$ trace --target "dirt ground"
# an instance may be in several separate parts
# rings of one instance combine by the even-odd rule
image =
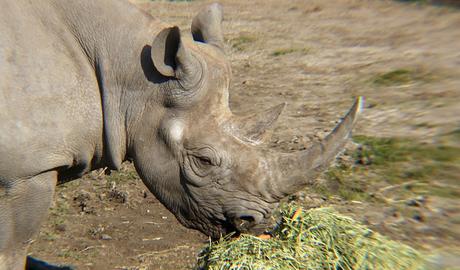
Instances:
[[[233,69],[233,79],[230,92],[231,107],[237,113],[264,109],[284,101],[288,104],[275,129],[268,146],[285,151],[295,151],[304,148],[330,131],[352,103],[354,96],[361,95],[366,96],[366,107],[354,133],[371,137],[403,138],[426,145],[444,144],[454,147],[460,147],[460,136],[446,137],[445,134],[457,134],[460,127],[460,10],[450,7],[424,5],[386,1],[343,0],[339,1],[303,0],[282,1],[278,0],[221,0],[225,10],[224,33],[227,40],[227,53]],[[70,264],[82,269],[189,269],[194,265],[197,253],[209,240],[197,232],[183,228],[167,210],[147,191],[130,164],[126,164],[122,171],[106,176],[103,171],[94,172],[80,180],[73,181],[58,187],[50,216],[31,246],[30,254],[50,262]],[[307,189],[294,198],[307,207],[332,205],[391,238],[400,240],[430,254],[443,254],[442,260],[458,266],[460,262],[455,258],[460,244],[460,205],[457,192],[450,196],[437,196],[429,193],[396,207],[389,201],[352,199],[329,192],[327,196],[314,189]],[[141,8],[166,22],[188,29],[192,18],[208,1],[153,1],[136,3]],[[460,190],[458,170],[453,170],[448,183],[438,178],[436,184],[456,191]],[[389,190],[400,186],[371,182],[369,190]]]

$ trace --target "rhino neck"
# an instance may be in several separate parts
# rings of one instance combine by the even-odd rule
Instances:
[[[130,132],[146,105],[139,103],[146,102],[153,95],[150,93],[157,83],[155,76],[146,71],[149,64],[141,60],[147,57],[146,52],[150,53],[149,45],[155,34],[160,28],[160,22],[155,20],[132,5],[123,1],[103,0],[98,1],[90,0],[74,1],[54,0],[54,4],[62,19],[74,38],[72,42],[76,41],[88,60],[89,64],[93,67],[100,91],[103,113],[103,121],[104,161],[104,165],[117,170],[126,158],[130,140]]]

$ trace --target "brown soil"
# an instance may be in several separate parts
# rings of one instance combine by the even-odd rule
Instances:
[[[460,11],[453,8],[384,1],[345,0],[339,1],[221,0],[225,10],[224,32],[228,43],[228,57],[232,64],[234,77],[231,90],[231,107],[236,112],[260,110],[282,102],[289,103],[274,131],[269,147],[290,151],[304,148],[331,129],[351,104],[354,96],[362,95],[366,97],[366,109],[354,133],[380,137],[408,137],[421,142],[434,143],[439,136],[460,127]],[[70,264],[82,269],[191,269],[200,248],[209,240],[197,232],[183,228],[167,210],[150,194],[136,175],[131,165],[127,164],[121,172],[106,177],[103,171],[94,172],[83,178],[58,187],[50,216],[31,246],[30,254],[50,262]],[[460,243],[460,234],[457,228],[460,220],[460,207],[457,198],[430,201],[430,211],[421,209],[421,215],[413,220],[402,220],[391,205],[343,200],[339,198],[326,198],[306,190],[300,199],[306,206],[333,205],[384,234],[427,251],[443,248],[453,252]],[[188,29],[193,15],[208,1],[176,2],[154,1],[137,3],[140,7],[167,22]],[[409,70],[416,77],[396,85],[375,85],[376,76],[396,70]],[[459,145],[458,140],[449,143]]]

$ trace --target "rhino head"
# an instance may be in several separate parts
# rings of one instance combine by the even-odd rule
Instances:
[[[230,64],[225,57],[221,25],[222,19],[221,7],[217,4],[212,4],[199,13],[192,22],[192,38],[187,39],[177,27],[164,28],[154,39],[150,51],[152,67],[161,79],[152,103],[146,106],[139,127],[133,135],[131,154],[137,171],[150,191],[187,227],[197,229],[214,238],[231,231],[249,231],[263,228],[280,199],[297,191],[314,180],[316,175],[331,161],[342,148],[350,134],[361,105],[361,98],[357,101],[345,118],[323,141],[297,153],[276,153],[262,147],[261,143],[269,128],[276,120],[285,106],[281,104],[255,115],[235,116],[229,108],[228,91],[231,78]]]

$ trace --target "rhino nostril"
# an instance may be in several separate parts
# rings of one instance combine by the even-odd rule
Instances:
[[[244,216],[240,216],[240,220],[244,221],[248,223],[253,223],[255,222],[255,218],[253,216],[247,215],[242,215]]]
[[[242,215],[234,220],[235,226],[236,227],[238,231],[244,232],[249,230],[249,229],[255,225],[256,221],[254,217],[250,215]]]

